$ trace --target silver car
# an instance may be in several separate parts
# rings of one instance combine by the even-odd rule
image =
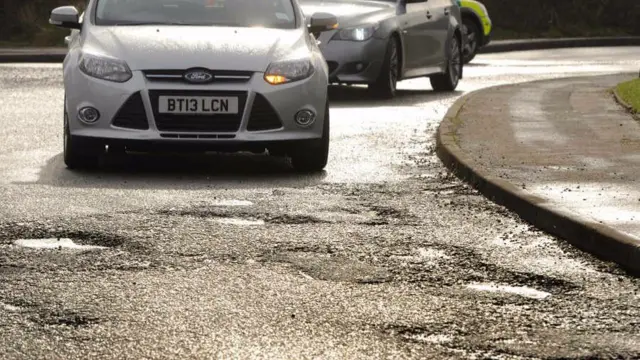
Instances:
[[[49,22],[56,26],[73,29],[67,40],[69,48],[63,65],[65,98],[64,103],[64,161],[69,168],[95,167],[104,152],[165,150],[179,147],[197,150],[267,152],[280,156],[289,156],[294,169],[301,171],[320,171],[326,166],[329,148],[328,73],[327,65],[311,33],[327,31],[336,26],[336,18],[328,14],[315,14],[307,25],[295,0],[90,0],[82,17],[73,6],[59,7],[52,11]]]
[[[339,25],[337,29],[317,34],[320,48],[328,63],[330,71],[330,82],[344,84],[367,84],[374,94],[387,98],[395,96],[397,81],[410,78],[429,77],[435,91],[454,91],[463,75],[462,51],[461,10],[456,0],[300,0],[300,4],[305,14],[310,17],[314,12],[321,11],[331,13],[337,16]]]

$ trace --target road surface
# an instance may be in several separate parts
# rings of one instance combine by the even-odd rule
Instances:
[[[330,161],[325,173],[311,176],[295,176],[284,161],[256,155],[132,156],[111,159],[97,172],[68,172],[62,161],[62,90],[60,65],[0,65],[0,334],[2,359],[45,358],[139,359],[192,358],[404,358],[491,358],[512,359],[612,357],[640,357],[640,281],[539,231],[478,194],[446,171],[434,153],[434,132],[447,109],[461,94],[490,86],[556,77],[638,71],[638,48],[596,48],[481,55],[466,70],[457,93],[433,94],[425,78],[401,83],[397,100],[383,102],[368,100],[363,89],[356,87],[331,89],[332,139]],[[34,249],[29,239],[54,239],[51,249]]]

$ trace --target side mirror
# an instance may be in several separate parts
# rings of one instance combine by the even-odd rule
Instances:
[[[60,27],[72,29],[81,29],[81,25],[79,21],[79,13],[77,9],[73,6],[63,6],[54,9],[51,13],[49,21],[50,24]]]
[[[336,16],[328,13],[314,13],[310,19],[309,28],[309,32],[316,34],[317,33],[328,31],[338,28],[338,21]]]

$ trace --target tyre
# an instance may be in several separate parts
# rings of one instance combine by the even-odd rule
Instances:
[[[472,20],[466,17],[463,21],[462,32],[463,30],[463,38],[465,38],[465,44],[463,48],[463,61],[465,65],[472,61],[475,57],[479,48],[481,38],[481,34],[480,29],[476,23]]]
[[[63,143],[64,151],[63,155],[66,166],[70,169],[87,169],[94,168],[98,165],[101,149],[104,150],[104,146],[101,147],[100,144],[84,141],[79,141],[71,136],[69,128],[69,121],[67,113],[65,109],[64,114],[64,124]]]
[[[399,44],[397,39],[395,36],[391,36],[388,43],[385,56],[380,73],[374,83],[369,85],[368,88],[375,97],[387,99],[393,98],[395,96],[397,83],[399,76]]]
[[[461,44],[458,37],[454,35],[450,42],[450,55],[447,64],[446,70],[444,73],[431,76],[430,81],[432,86],[435,91],[453,91],[456,89],[462,74],[463,64]]]
[[[290,154],[291,162],[295,171],[300,172],[317,172],[321,171],[326,167],[328,160],[330,137],[330,123],[329,108],[328,103],[325,109],[325,114],[323,126],[323,131],[321,139],[312,141],[306,144],[296,147]]]

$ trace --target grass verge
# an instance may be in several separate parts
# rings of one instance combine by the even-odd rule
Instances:
[[[616,91],[621,100],[623,101],[631,107],[631,111],[637,114],[640,113],[640,78],[618,84],[616,88]]]

